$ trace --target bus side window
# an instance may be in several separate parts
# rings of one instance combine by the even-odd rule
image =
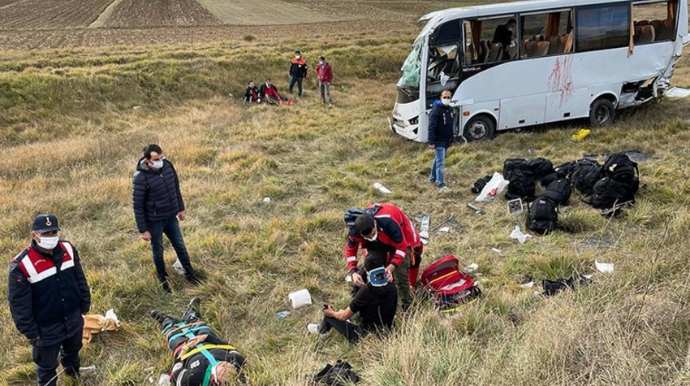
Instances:
[[[633,4],[634,43],[638,45],[662,41],[669,41],[675,39],[677,5],[677,1],[667,1],[663,2],[638,4]]]
[[[576,25],[575,50],[578,52],[584,52],[607,49],[625,47],[629,46],[630,30],[630,7],[628,3],[604,3],[599,5],[582,7],[576,10]]]
[[[517,59],[518,53],[518,47],[517,40],[518,36],[515,15],[506,15],[476,20],[464,21],[464,36],[463,38],[465,51],[464,60],[464,65],[467,67],[475,64],[492,63]]]

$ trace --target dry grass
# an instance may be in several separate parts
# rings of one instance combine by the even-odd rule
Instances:
[[[307,8],[303,7],[298,3],[294,5],[280,0],[264,0],[259,2],[251,0],[230,1],[218,0],[199,0],[199,3],[211,12],[220,20],[226,24],[239,25],[262,25],[285,24],[298,24],[330,21],[357,18],[352,15],[341,14],[338,18],[328,17],[318,12],[312,11]]]
[[[494,141],[451,148],[446,164],[451,194],[441,196],[425,181],[432,155],[423,145],[403,141],[386,130],[386,118],[395,97],[395,77],[413,36],[355,36],[334,41],[330,36],[286,39],[290,47],[299,45],[311,64],[321,52],[330,58],[337,76],[333,86],[334,108],[321,106],[311,78],[301,101],[290,107],[247,106],[226,94],[239,95],[247,77],[271,76],[283,91],[289,51],[260,42],[206,44],[193,50],[178,45],[118,51],[102,49],[4,53],[0,65],[1,142],[4,152],[0,165],[0,253],[8,259],[27,244],[30,220],[38,211],[51,211],[61,218],[64,235],[78,246],[92,288],[94,313],[114,308],[125,324],[121,331],[101,334],[83,352],[84,363],[98,365],[99,377],[83,384],[140,386],[168,369],[171,362],[147,310],[153,307],[179,313],[191,296],[202,296],[204,317],[247,356],[253,385],[302,385],[328,361],[346,358],[364,378],[363,385],[511,385],[534,384],[621,385],[684,385],[690,383],[690,335],[688,239],[690,192],[690,101],[668,100],[623,115],[611,129],[595,129],[586,141],[574,144],[569,138],[581,121],[500,135]],[[345,234],[341,213],[349,207],[382,200],[395,202],[413,217],[428,212],[434,223],[454,212],[465,231],[434,237],[426,249],[424,266],[444,254],[455,253],[463,263],[478,263],[484,297],[453,316],[442,316],[425,304],[398,320],[396,333],[385,342],[370,338],[354,347],[335,335],[321,341],[305,334],[305,325],[320,318],[319,306],[302,309],[279,321],[274,313],[287,307],[287,293],[308,287],[317,302],[345,306],[348,300],[342,245]],[[506,157],[528,157],[527,147],[556,162],[579,158],[582,154],[637,149],[657,157],[640,165],[643,184],[636,207],[610,222],[574,198],[560,218],[573,232],[533,238],[521,245],[507,237],[511,229],[525,219],[508,216],[503,199],[487,206],[485,216],[476,216],[464,207],[473,197],[468,188],[479,177],[499,169]],[[131,175],[143,144],[160,143],[180,173],[189,218],[181,225],[195,265],[209,277],[198,289],[174,276],[174,297],[158,291],[148,245],[139,240],[131,210]],[[28,345],[13,327],[7,307],[0,307],[0,385],[30,385],[35,376]],[[531,290],[518,288],[520,277],[527,272],[537,279],[591,272],[594,259],[616,263],[614,274],[594,276],[592,285],[551,298],[536,298]],[[687,55],[676,70],[675,84],[690,85]],[[616,242],[613,248],[590,247],[587,238],[609,236]],[[371,187],[380,181],[394,192],[386,197]],[[253,67],[259,57],[273,57],[260,68]],[[5,275],[0,280],[0,296],[6,296]],[[175,261],[170,247],[166,261]]]

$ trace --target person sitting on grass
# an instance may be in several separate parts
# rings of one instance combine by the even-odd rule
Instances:
[[[277,104],[281,104],[285,103],[288,104],[292,104],[292,101],[286,98],[279,94],[277,87],[272,83],[270,78],[268,78],[265,83],[261,86],[260,91],[260,97],[268,103],[272,105]]]
[[[391,331],[397,308],[398,296],[396,286],[388,282],[385,271],[385,258],[382,253],[374,252],[366,256],[364,266],[368,279],[366,284],[361,287],[348,307],[343,310],[336,311],[328,305],[324,305],[324,317],[320,325],[310,324],[307,329],[312,333],[326,334],[333,328],[347,338],[350,343],[355,343],[367,334]],[[356,313],[360,313],[361,325],[356,325],[348,320]]]
[[[243,99],[245,102],[252,103],[261,103],[262,101],[261,95],[259,89],[256,87],[254,82],[250,80],[248,84],[248,86],[245,90],[245,94]]]
[[[172,352],[174,363],[169,379],[173,384],[191,386],[225,385],[237,375],[245,361],[242,355],[232,346],[222,339],[202,321],[197,308],[200,302],[198,297],[191,300],[187,309],[180,320],[155,309],[151,311],[151,316],[159,323],[167,343],[168,349]]]

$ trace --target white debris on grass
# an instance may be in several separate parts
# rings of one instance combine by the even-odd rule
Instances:
[[[601,263],[596,260],[595,261],[595,266],[598,271],[602,273],[612,273],[614,270],[614,264],[612,263]]]
[[[531,237],[531,235],[523,233],[520,229],[520,225],[516,225],[510,235],[510,238],[515,239],[516,239],[522,244],[526,241],[528,237]]]
[[[393,193],[390,190],[380,183],[379,182],[375,182],[373,186],[378,190],[383,193],[386,194],[388,194]]]

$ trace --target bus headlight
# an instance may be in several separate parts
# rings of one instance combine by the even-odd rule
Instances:
[[[409,124],[412,125],[417,125],[419,122],[419,117],[417,117],[419,116],[415,117],[409,120]]]

